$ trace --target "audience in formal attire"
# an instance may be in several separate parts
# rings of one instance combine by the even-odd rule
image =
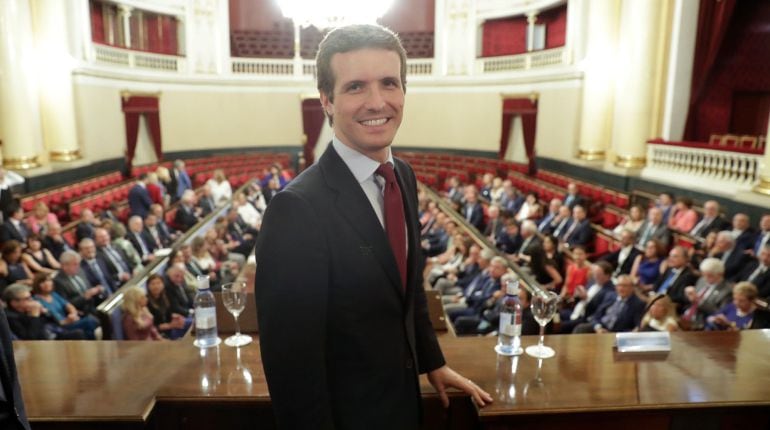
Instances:
[[[147,173],[145,187],[152,203],[155,204],[159,204],[163,205],[166,200],[165,196],[166,192],[165,188],[159,179],[157,174],[154,172]]]
[[[0,242],[6,242],[10,240],[14,240],[21,244],[26,245],[26,238],[30,232],[23,221],[24,217],[24,210],[16,201],[9,205],[9,206],[4,214],[5,221],[0,225]]]
[[[643,317],[637,331],[666,331],[671,332],[679,330],[679,325],[677,319],[676,307],[669,297],[664,294],[655,296],[650,302],[647,311]]]
[[[558,248],[558,242],[554,236],[550,235],[544,235],[542,241],[543,249],[546,255],[546,259],[555,267],[560,274],[566,275],[566,269],[564,253]]]
[[[620,223],[612,230],[615,235],[620,235],[623,230],[629,230],[634,232],[638,236],[639,231],[646,218],[646,212],[640,205],[634,205],[629,209],[629,213],[623,217]]]
[[[205,183],[211,188],[211,196],[216,206],[222,206],[228,202],[229,202],[232,197],[232,190],[230,182],[227,179],[223,170],[221,169],[217,169],[213,172],[213,176]]]
[[[661,192],[659,196],[655,203],[655,207],[661,210],[663,223],[668,224],[671,217],[675,209],[674,201],[674,197],[672,193],[668,192]]]
[[[717,258],[723,263],[725,270],[724,274],[726,278],[730,279],[736,276],[752,259],[750,255],[745,252],[746,248],[740,249],[736,243],[734,233],[726,230],[718,233],[716,239],[714,246],[709,254],[710,257]]]
[[[562,244],[568,248],[576,246],[586,247],[591,244],[593,237],[593,230],[591,227],[590,221],[587,217],[587,213],[584,207],[580,205],[574,205],[572,211],[572,220],[562,238]]]
[[[755,240],[752,247],[750,251],[751,255],[758,256],[761,250],[770,243],[770,214],[765,214],[760,218],[759,227]]]
[[[93,238],[95,228],[101,225],[101,221],[95,217],[93,211],[90,209],[86,208],[81,211],[80,221],[76,228],[76,239],[78,243],[85,238]]]
[[[122,250],[124,254],[127,258],[130,266],[132,267],[134,271],[143,269],[143,263],[141,254],[139,253],[133,245],[126,237],[127,231],[124,225],[120,224],[115,224],[109,229],[112,243],[116,248]]]
[[[637,257],[642,253],[635,247],[636,237],[636,233],[632,230],[627,230],[623,229],[620,234],[620,247],[615,251],[609,253],[601,257],[601,260],[608,261],[614,268],[613,276],[617,276],[623,274],[631,274]],[[635,281],[639,281],[635,274],[633,276]]]
[[[54,290],[54,284],[52,275],[45,273],[39,273],[35,275],[32,286],[32,292],[34,295],[34,299],[40,303],[46,313],[51,324],[55,326],[52,331],[55,333],[62,330],[67,331],[73,331],[78,330],[82,331],[86,339],[93,340],[97,338],[96,331],[99,326],[98,320],[92,315],[85,315],[81,316],[77,308]]]
[[[118,289],[120,284],[120,280],[111,276],[106,264],[102,258],[98,256],[95,243],[92,239],[85,238],[81,241],[78,246],[81,258],[80,264],[82,272],[91,286],[96,287],[102,287],[106,296],[108,296]]]
[[[528,192],[525,196],[525,200],[517,213],[515,217],[517,221],[521,222],[525,220],[535,219],[539,219],[542,215],[542,210],[540,205],[538,201],[538,195],[534,192]]]
[[[668,225],[671,229],[682,232],[689,232],[694,228],[698,221],[698,217],[697,213],[693,208],[693,200],[687,197],[678,197],[671,215],[668,219]]]
[[[631,331],[639,326],[644,313],[645,306],[645,302],[636,295],[634,290],[635,286],[633,279],[628,275],[622,275],[617,278],[614,297],[604,301],[597,310],[589,322],[583,323],[575,327],[574,333],[593,333],[624,332]]]
[[[501,233],[504,229],[504,221],[501,215],[499,206],[495,204],[490,205],[487,211],[487,220],[483,235],[489,239],[490,241],[495,242],[497,238]]]
[[[557,216],[552,223],[552,228],[551,235],[561,242],[565,234],[572,223],[572,211],[567,205],[562,205],[559,209],[558,215]]]
[[[123,313],[122,323],[124,336],[126,340],[162,340],[161,336],[154,324],[153,316],[147,307],[148,301],[147,295],[144,289],[138,286],[130,286],[123,293],[122,309]]]
[[[65,251],[60,258],[61,270],[55,275],[54,279],[55,291],[78,309],[82,314],[94,314],[96,306],[105,298],[106,289],[102,286],[92,286],[82,272],[80,264],[81,258],[79,254],[73,251]]]
[[[170,176],[171,176],[168,189],[171,196],[172,203],[180,199],[185,191],[190,190],[193,188],[191,179],[186,170],[185,163],[181,160],[177,159],[174,162]]]
[[[611,275],[613,270],[611,265],[605,261],[600,261],[591,266],[592,283],[588,288],[576,287],[574,294],[575,300],[575,304],[572,309],[566,308],[561,311],[561,322],[560,333],[571,333],[578,325],[592,320],[597,311],[605,302],[614,299],[614,294],[615,286],[612,281]]]
[[[82,330],[59,328],[53,331],[52,320],[48,316],[46,310],[40,303],[32,298],[30,286],[21,284],[10,284],[2,293],[3,301],[8,305],[5,312],[11,332],[20,340],[52,340],[56,339],[69,340],[85,339],[85,335]]]
[[[554,231],[558,224],[559,220],[559,210],[562,205],[562,201],[557,198],[553,198],[549,204],[548,212],[538,221],[538,232],[542,234],[550,234]]]
[[[94,236],[94,241],[97,251],[97,255],[103,262],[111,278],[116,280],[117,285],[121,285],[131,278],[136,268],[136,263],[130,259],[120,247],[113,245],[109,234],[105,228],[96,228]]]
[[[246,199],[246,194],[242,192],[237,192],[234,197],[232,204],[236,208],[238,215],[245,225],[257,231],[260,229],[262,220],[262,214]]]
[[[553,261],[548,259],[542,246],[535,246],[530,251],[530,260],[527,268],[530,272],[532,276],[541,288],[548,290],[557,290],[563,284],[563,278]]]
[[[187,190],[182,195],[174,218],[176,226],[177,226],[185,232],[198,223],[198,221],[203,209],[195,207],[195,192],[191,190]]]
[[[681,313],[685,306],[689,304],[685,295],[685,288],[692,285],[697,279],[697,277],[688,265],[688,259],[687,252],[682,246],[676,246],[669,251],[666,263],[666,268],[649,290],[642,286],[642,291],[650,295],[661,294],[667,294],[676,305],[679,314]]]
[[[637,253],[632,266],[630,273],[635,282],[639,285],[642,291],[647,292],[653,291],[654,285],[661,276],[661,268],[665,249],[659,241],[652,239],[645,244],[643,253]]]
[[[653,207],[648,211],[647,220],[643,223],[638,232],[637,243],[638,246],[643,247],[649,240],[654,239],[661,243],[666,248],[671,244],[672,238],[671,232],[664,220],[664,213],[662,209],[658,207]]]
[[[757,287],[759,297],[764,298],[770,297],[770,243],[766,243],[762,248],[757,258],[748,263],[738,275],[731,280],[735,282],[747,281],[753,284]]]
[[[128,230],[126,234],[126,238],[134,248],[136,252],[140,257],[143,264],[147,264],[155,259],[154,251],[158,248],[158,244],[154,240],[144,229],[143,219],[136,214],[128,219]]]
[[[68,250],[72,250],[70,244],[63,238],[61,225],[57,224],[50,224],[42,240],[43,247],[49,251],[57,261],[59,260],[62,253]]]
[[[520,265],[526,266],[530,263],[532,251],[536,248],[542,248],[542,243],[540,238],[537,233],[537,226],[533,220],[524,220],[521,224],[520,230],[521,244],[514,254],[509,255],[509,258]]]
[[[178,239],[180,235],[178,231],[172,228],[167,224],[166,219],[166,215],[164,207],[158,204],[152,204],[150,213],[155,216],[157,220],[156,225],[159,230],[159,235],[169,238],[169,242],[172,243]]]
[[[128,196],[129,214],[132,216],[138,216],[143,219],[149,213],[150,207],[153,203],[153,201],[147,188],[148,178],[147,174],[141,174],[138,178],[135,184],[129,191]]]
[[[720,207],[719,203],[713,200],[707,200],[703,206],[703,216],[699,222],[690,231],[690,235],[700,239],[705,238],[710,231],[720,231],[727,227],[728,223],[722,216],[720,213]]]
[[[3,285],[9,285],[15,283],[24,284],[30,286],[32,285],[32,273],[25,263],[22,258],[23,252],[21,244],[17,241],[12,239],[2,243],[0,250],[5,269],[5,273],[3,277]]]
[[[41,238],[36,234],[30,234],[27,238],[27,246],[22,255],[22,259],[29,270],[33,273],[52,273],[60,268],[60,264],[51,252],[47,249],[43,248]]]
[[[564,284],[561,289],[560,296],[562,303],[570,307],[575,301],[575,292],[578,287],[585,287],[588,283],[590,265],[587,260],[587,251],[582,247],[578,246],[572,249],[572,261],[567,264],[566,276]]]
[[[31,214],[26,218],[25,222],[29,232],[40,235],[45,235],[45,234],[51,224],[59,224],[58,216],[50,211],[49,207],[43,201],[38,201],[34,206]]]
[[[462,214],[466,221],[480,231],[484,231],[484,212],[480,201],[479,200],[479,193],[475,186],[470,185],[465,187],[464,198],[465,203],[462,209]]]
[[[478,282],[473,282],[466,290],[464,297],[464,306],[459,306],[447,311],[449,318],[453,323],[458,334],[465,334],[475,332],[481,320],[482,314],[484,311],[493,307],[498,299],[505,294],[501,289],[501,277],[507,272],[507,264],[504,258],[497,256],[491,259],[490,266],[486,269],[486,276],[482,276]]]
[[[517,253],[523,243],[523,239],[519,231],[519,226],[515,219],[509,218],[504,221],[505,228],[497,238],[495,245],[501,251],[506,254],[511,255]]]
[[[726,304],[714,314],[707,316],[705,330],[727,330],[734,331],[747,329],[751,327],[754,314],[757,307],[755,303],[758,293],[756,286],[749,282],[740,282],[733,287],[732,294],[732,301]]]
[[[735,243],[736,252],[744,253],[748,250],[752,250],[755,245],[756,233],[750,225],[750,220],[747,214],[738,213],[733,216],[732,227],[730,231]]]
[[[173,307],[166,292],[163,277],[157,274],[152,274],[147,281],[147,307],[153,317],[153,322],[156,328],[161,335],[169,339],[177,339],[183,337],[189,328],[192,322],[192,318],[183,316],[182,309],[178,309]]]
[[[173,264],[166,270],[165,285],[165,290],[169,299],[170,305],[176,312],[185,317],[191,316],[194,305],[195,290],[193,286],[188,285],[185,279],[185,269],[184,265]]]
[[[707,316],[714,314],[726,304],[730,296],[731,290],[724,278],[725,266],[723,262],[715,258],[706,258],[700,265],[701,276],[693,286],[688,286],[683,290],[686,298],[686,306],[682,315],[682,321],[692,330],[703,330]]]
[[[144,220],[144,229],[145,235],[151,238],[157,248],[166,248],[170,246],[172,242],[172,238],[162,229],[158,227],[158,218],[154,213],[149,213]]]

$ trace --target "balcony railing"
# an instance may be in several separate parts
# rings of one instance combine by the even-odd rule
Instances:
[[[716,147],[707,144],[678,142],[666,142],[659,140],[650,140],[647,146],[647,173],[658,175],[686,185],[728,194],[736,191],[750,188],[758,179],[758,170],[763,155],[753,150],[728,149]]]
[[[177,56],[152,53],[119,48],[98,44],[93,44],[95,62],[102,64],[114,66],[171,72],[181,72],[185,71],[185,58]]]
[[[534,69],[560,65],[568,63],[567,51],[564,47],[554,48],[554,49],[524,53],[516,55],[482,58],[476,59],[476,74],[494,73],[514,71]]]
[[[234,57],[231,60],[233,74],[244,75],[279,76],[291,76],[295,74],[295,60],[291,59],[279,60],[275,59],[253,58]],[[412,76],[429,76],[433,74],[433,59],[409,59],[407,62],[407,75]],[[302,60],[300,68],[301,72],[300,76],[307,78],[314,78],[316,71],[315,60]]]

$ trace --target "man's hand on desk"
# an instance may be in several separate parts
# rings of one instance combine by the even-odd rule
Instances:
[[[480,407],[490,404],[493,400],[490,395],[469,379],[464,377],[445,365],[440,368],[427,373],[429,381],[438,393],[445,408],[449,407],[449,399],[445,389],[452,387],[460,390],[470,395],[475,403]]]

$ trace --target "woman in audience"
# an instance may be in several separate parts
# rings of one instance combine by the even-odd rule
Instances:
[[[501,201],[505,192],[504,190],[502,177],[495,177],[492,182],[492,185],[490,193],[490,198],[491,202],[499,204]]]
[[[7,267],[7,273],[4,278],[7,286],[14,283],[19,283],[31,286],[32,284],[32,273],[22,259],[22,248],[19,242],[15,240],[8,240],[2,247],[2,257]]]
[[[159,183],[163,190],[164,202],[161,204],[166,208],[170,202],[169,186],[170,187],[172,183],[170,174],[168,168],[160,166],[156,169],[156,173]],[[177,192],[174,189],[173,192]]]
[[[18,339],[25,340],[84,339],[85,335],[81,329],[70,330],[62,329],[54,331],[48,328],[55,329],[41,304],[32,298],[29,286],[17,283],[8,286],[2,293],[2,299],[7,304],[6,313],[9,328]]]
[[[161,340],[161,337],[153,322],[153,316],[147,307],[148,301],[146,293],[140,286],[130,286],[124,293],[122,308],[123,312],[123,317],[122,322],[124,333],[125,340]]]
[[[654,297],[648,306],[648,310],[642,319],[639,328],[635,331],[679,331],[679,326],[677,320],[676,308],[670,298],[665,294],[661,294]]]
[[[688,250],[688,254],[690,261],[690,265],[695,268],[699,267],[700,263],[706,258],[710,256],[714,253],[714,247],[716,243],[716,239],[718,234],[717,230],[712,230],[705,234],[704,242],[697,242]]]
[[[536,246],[531,249],[529,268],[533,276],[539,285],[548,290],[558,290],[558,287],[563,283],[563,278],[553,263],[547,259],[545,252],[542,247]]]
[[[739,282],[734,286],[732,296],[733,300],[720,309],[717,313],[708,317],[706,323],[706,330],[732,330],[730,331],[742,330],[750,328],[756,308],[755,300],[759,294],[756,286],[749,282]]]
[[[645,210],[639,205],[633,205],[629,210],[629,214],[622,220],[620,224],[613,229],[613,233],[618,237],[624,229],[627,229],[637,233],[642,224],[644,223],[646,216]]]
[[[214,258],[211,252],[212,247],[214,248],[217,255],[221,255],[222,251],[221,246],[218,242],[215,229],[210,229],[203,237],[199,236],[194,238],[191,244],[192,259],[200,269],[206,272],[218,272],[220,265],[217,259]]]
[[[565,274],[565,261],[563,253],[558,248],[558,242],[556,238],[552,235],[544,235],[542,240],[543,248],[545,252],[547,260],[557,269],[560,274]]]
[[[525,200],[518,212],[516,216],[516,220],[520,222],[529,219],[538,219],[541,215],[541,208],[538,202],[538,195],[534,192],[531,191],[526,194]]]
[[[34,299],[42,305],[50,319],[58,324],[61,329],[70,331],[75,330],[82,330],[86,339],[92,340],[96,339],[95,331],[99,326],[99,322],[94,316],[90,315],[80,316],[77,309],[63,297],[54,291],[54,284],[52,275],[45,273],[39,273],[34,276],[32,287],[32,291],[34,295]]]
[[[269,187],[271,183],[275,184],[274,187],[279,191],[283,189],[288,182],[288,178],[283,174],[281,164],[275,163],[270,166],[269,170],[262,180],[261,183],[263,189]]]
[[[664,249],[662,245],[659,241],[652,239],[645,244],[644,252],[636,257],[633,263],[630,275],[639,286],[645,291],[651,290],[653,285],[662,273],[661,266],[663,259]]]
[[[563,303],[570,307],[574,302],[574,295],[575,289],[579,286],[587,287],[588,283],[590,265],[587,260],[587,253],[584,247],[580,246],[575,246],[572,250],[572,262],[568,263],[566,273],[566,279],[561,291],[560,295]]]
[[[678,197],[672,213],[669,218],[669,227],[680,232],[689,232],[695,226],[698,221],[698,214],[692,209],[693,203],[692,199],[685,197]]]
[[[213,177],[205,183],[210,187],[212,197],[216,206],[222,206],[230,200],[232,196],[232,190],[231,185],[227,179],[222,169],[216,169],[213,174]]]
[[[164,187],[160,181],[158,176],[156,172],[151,172],[147,174],[147,180],[146,189],[153,203],[157,204],[164,205],[165,201],[165,191]]]
[[[154,274],[148,278],[147,285],[147,306],[153,317],[154,324],[158,331],[165,337],[169,339],[177,339],[183,337],[191,325],[192,317],[185,317],[173,309],[165,290],[165,285],[162,275]]]
[[[31,232],[43,236],[51,224],[59,224],[57,216],[53,213],[51,213],[47,205],[43,202],[39,201],[34,206],[32,213],[27,217],[26,222],[27,226]]]
[[[42,242],[40,237],[35,234],[30,234],[27,238],[27,247],[24,251],[21,258],[28,268],[34,273],[45,273],[49,274],[54,272],[62,267],[50,251],[42,247]]]

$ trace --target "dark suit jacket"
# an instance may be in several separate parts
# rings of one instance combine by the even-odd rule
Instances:
[[[215,209],[215,205],[211,197],[202,197],[198,200],[198,207],[202,209],[201,216],[205,216],[211,213]]]
[[[715,218],[711,220],[712,221],[696,231],[695,231],[699,226],[701,220],[694,226],[690,233],[692,235],[701,238],[705,238],[710,231],[720,231],[726,229],[730,227],[730,223],[720,215]]]
[[[653,229],[653,230],[647,240],[655,239],[661,243],[664,247],[668,247],[672,241],[672,234],[670,230],[663,222]],[[637,232],[638,239],[637,243],[640,247],[644,247],[646,244],[643,236],[644,236],[650,222],[644,221]]]
[[[694,285],[697,280],[697,276],[695,276],[689,268],[684,268],[677,277],[671,284],[667,290],[666,293],[677,306],[679,312],[681,313],[684,307],[689,304],[689,303],[684,294],[685,287]],[[673,269],[669,268],[658,279],[654,285],[654,291],[657,291],[663,284],[671,273]]]
[[[147,215],[153,202],[146,188],[136,184],[130,190],[128,196],[128,202],[131,216],[138,215],[144,219]]]
[[[643,316],[646,303],[634,294],[627,298],[623,308],[619,314],[614,324],[610,327],[603,327],[613,332],[625,332],[630,331],[638,326]],[[607,311],[615,302],[617,296],[613,296],[611,300],[605,300],[598,311],[593,315],[592,324],[601,324],[601,319],[606,315]]]
[[[481,231],[484,231],[484,215],[482,206],[480,202],[476,202],[472,207],[470,217],[468,217],[468,204],[461,209],[461,214],[470,224],[474,226]]]
[[[139,235],[147,250],[149,254],[150,253],[154,252],[158,247],[153,238],[143,230]],[[126,235],[126,239],[133,245],[139,255],[142,256],[142,248],[139,240],[133,232],[129,231]]]
[[[22,221],[18,229],[12,224],[10,220],[6,220],[0,227],[0,242],[6,242],[10,240],[15,240],[19,242],[24,245],[26,244],[26,236],[29,234]]]
[[[91,286],[101,285],[110,290],[106,294],[110,294],[116,290],[119,285],[119,281],[117,277],[113,277],[105,262],[97,255],[95,260],[107,284],[108,285],[103,285],[95,271],[85,259],[81,260],[80,265],[82,271]]]
[[[175,222],[178,227],[185,231],[197,224],[198,220],[194,213],[192,209],[188,208],[181,204],[177,209],[175,216]]]
[[[71,244],[66,243],[66,239],[62,238],[63,240],[62,242],[56,241],[49,236],[42,237],[42,243],[43,247],[49,250],[58,261],[63,252],[68,250],[72,250]]]
[[[421,404],[418,375],[442,367],[445,362],[429,320],[422,276],[424,259],[420,250],[415,177],[410,166],[395,158],[395,171],[404,198],[408,238],[407,284],[403,286],[387,236],[361,187],[333,146],[329,145],[324,155],[272,199],[266,211],[257,245],[256,300],[258,311],[262,360],[279,428],[306,429],[417,428]],[[303,402],[297,402],[297,394],[302,393]]]
[[[620,249],[604,256],[600,259],[608,262],[614,266],[615,270],[615,274],[619,275],[622,274],[629,274],[632,268],[635,259],[641,252],[637,248],[633,247],[629,253],[629,254],[622,264],[619,264]]]
[[[767,269],[763,274],[759,275],[752,281],[758,290],[758,296],[761,298],[765,298],[770,297],[770,269]],[[731,280],[735,282],[742,281],[747,281],[750,276],[752,275],[759,265],[758,260],[753,260],[747,264],[739,274]]]
[[[603,305],[615,297],[615,288],[613,282],[609,281],[603,285],[601,289],[586,305],[584,317],[586,321],[590,320]]]
[[[570,195],[566,195],[564,201],[564,205],[568,206],[571,210],[572,209],[577,205],[579,205],[585,207],[585,200],[582,196],[576,194],[576,195],[572,196]]]
[[[1,305],[0,308],[0,380],[3,390],[0,394],[0,428],[12,430],[21,429],[30,430],[30,426],[27,418],[20,387],[18,380],[12,342],[11,343],[12,336],[5,313]],[[3,189],[3,194],[7,191]]]
[[[85,297],[81,291],[61,269],[54,278],[55,291],[61,295],[79,310],[87,314],[94,313],[96,302],[95,298],[87,299]],[[87,287],[90,285],[87,279],[81,274],[77,274]]]
[[[752,257],[736,246],[731,252],[724,263],[725,267],[724,275],[725,279],[731,279],[738,275],[744,267],[752,261]],[[723,257],[723,253],[714,254],[714,257],[720,259]]]
[[[735,240],[735,246],[736,250],[741,250],[741,252],[749,249],[753,249],[757,235],[757,232],[753,229],[749,228],[741,233]]]
[[[125,271],[130,274],[133,270],[135,266],[134,261],[128,257],[123,249],[117,246],[112,245],[112,249],[116,252],[120,260],[116,263],[122,262],[125,267],[120,268],[115,265],[109,257],[103,247],[97,247],[97,254],[102,259],[110,274],[117,279],[121,270]]]
[[[92,224],[88,222],[79,222],[76,228],[76,239],[78,243],[84,238],[89,238],[93,239],[94,235],[94,228]]]
[[[191,295],[186,285],[181,287],[170,282],[168,278],[164,278],[165,286],[165,291],[168,298],[171,310],[174,313],[178,313],[184,316],[188,316],[191,310],[194,306],[194,296]]]
[[[578,245],[583,246],[587,246],[591,243],[593,236],[593,232],[592,228],[590,224],[590,220],[585,219],[573,230],[569,237],[565,237],[566,243],[570,246],[574,246]],[[569,231],[571,227],[566,230]]]

